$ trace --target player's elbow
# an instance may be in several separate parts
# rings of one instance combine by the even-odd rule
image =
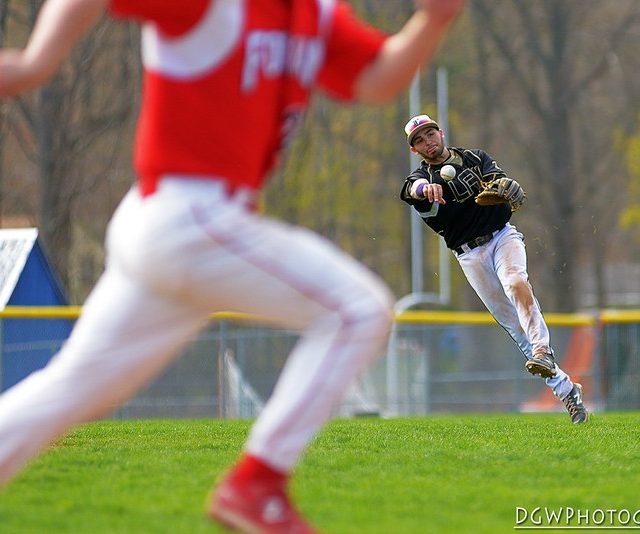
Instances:
[[[5,50],[0,58],[0,97],[14,97],[26,92],[45,83],[51,79],[57,70],[55,65],[33,60],[27,56],[24,52],[15,50]]]

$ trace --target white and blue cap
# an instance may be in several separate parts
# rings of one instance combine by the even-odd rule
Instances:
[[[413,140],[416,135],[421,131],[428,128],[434,128],[440,130],[439,126],[436,122],[427,115],[423,114],[414,117],[410,119],[407,123],[405,127],[405,132],[407,137],[407,141],[410,146],[413,146]]]

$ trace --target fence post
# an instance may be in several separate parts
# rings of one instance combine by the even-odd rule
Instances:
[[[386,358],[386,408],[387,416],[394,417],[399,415],[398,376],[397,334],[398,323],[394,322],[388,344],[388,348]]]
[[[217,356],[218,362],[218,417],[224,419],[226,415],[225,396],[225,383],[224,376],[225,370],[224,357],[226,350],[226,326],[224,320],[220,320],[218,329],[219,333],[218,352]]]
[[[606,356],[606,345],[605,347],[606,337],[604,334],[605,324],[603,321],[601,311],[596,311],[593,325],[595,341],[594,346],[593,364],[592,372],[593,378],[592,383],[594,403],[595,408],[599,411],[605,409],[604,390],[603,386],[604,374],[604,359]]]
[[[0,393],[4,390],[3,384],[4,384],[3,378],[4,364],[4,344],[3,333],[4,319],[0,317]]]

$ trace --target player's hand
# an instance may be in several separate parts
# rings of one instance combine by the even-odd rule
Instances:
[[[509,203],[512,211],[517,211],[523,204],[526,194],[518,182],[506,176],[495,179],[483,185],[483,190],[477,196],[475,200],[477,204],[485,206],[505,203]]]
[[[428,13],[430,18],[443,24],[447,24],[457,17],[463,9],[466,0],[414,0],[414,3],[416,10],[425,9]]]
[[[430,202],[437,202],[442,205],[446,204],[443,195],[443,190],[441,185],[436,183],[430,183],[424,179],[419,179],[414,182],[410,190],[410,195],[417,200],[427,200]]]
[[[434,184],[430,183],[425,187],[423,191],[426,199],[432,202],[437,202],[440,204],[446,204],[446,201],[444,199],[442,186],[439,184]]]

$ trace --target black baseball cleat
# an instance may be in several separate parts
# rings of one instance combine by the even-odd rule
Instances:
[[[540,376],[543,378],[553,378],[556,374],[556,369],[553,354],[541,353],[535,355],[524,364],[529,373]]]
[[[562,400],[574,424],[580,424],[588,422],[588,413],[583,403],[582,394],[582,385],[578,383],[574,383],[573,387],[569,394]]]

